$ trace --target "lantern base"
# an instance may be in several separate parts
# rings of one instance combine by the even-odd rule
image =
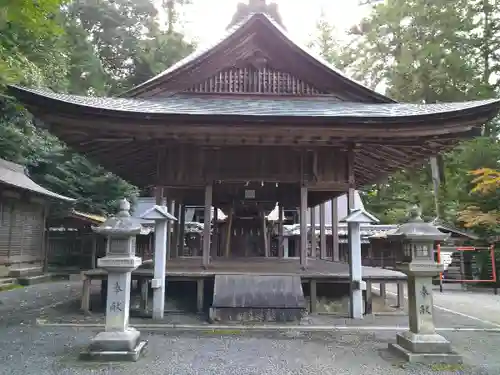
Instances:
[[[437,334],[416,334],[411,332],[397,333],[397,343],[389,343],[389,349],[396,354],[410,362],[431,364],[434,363],[459,364],[463,362],[462,356],[453,351],[450,342],[443,337]]]
[[[140,341],[140,333],[134,329],[129,329],[123,332],[101,332],[93,339],[87,351],[81,353],[80,358],[88,360],[115,361],[137,361],[140,357],[146,347],[147,341]]]

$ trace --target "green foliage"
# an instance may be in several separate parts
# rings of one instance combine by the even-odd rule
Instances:
[[[19,83],[24,85],[48,87],[60,91],[92,95],[104,95],[118,93],[150,78],[192,51],[193,45],[186,42],[181,34],[173,31],[174,19],[169,20],[170,32],[163,31],[158,22],[157,13],[152,0],[76,0],[64,2],[59,0],[0,0],[0,157],[25,165],[32,179],[50,190],[77,199],[76,206],[78,210],[100,214],[115,212],[116,201],[124,196],[133,199],[138,194],[138,190],[125,181],[70,150],[56,138],[34,124],[30,115],[9,98],[3,95],[5,83]],[[180,0],[170,3],[172,10],[186,1]]]
[[[369,16],[351,29],[350,38],[342,47],[340,56],[333,53],[334,45],[328,37],[315,44],[324,47],[323,56],[340,67],[347,66],[347,71],[369,86],[381,90],[394,99],[405,102],[428,103],[488,98],[496,95],[500,78],[498,74],[500,67],[497,51],[500,43],[500,13],[492,0],[458,1],[437,0],[430,2],[426,0],[389,0],[375,4]],[[464,142],[452,151],[443,154],[445,179],[439,191],[440,217],[447,222],[462,226],[461,213],[471,207],[479,208],[480,212],[488,213],[500,206],[500,196],[497,192],[484,195],[471,192],[474,185],[470,171],[482,168],[498,169],[500,157],[500,147],[497,137],[498,123],[494,121],[485,126],[483,137]],[[410,205],[417,203],[421,205],[424,217],[431,219],[436,216],[430,167],[426,165],[412,170],[404,170],[390,177],[385,183],[364,188],[365,206],[385,223],[395,223],[402,222]],[[496,234],[499,230],[494,226],[476,225],[472,228],[481,235]],[[323,21],[318,23],[319,35],[331,34],[331,28]]]
[[[6,83],[20,82],[31,85],[43,85],[48,83],[51,88],[58,83],[60,78],[65,76],[66,58],[58,49],[61,44],[61,37],[62,29],[58,21],[59,8],[62,4],[62,0],[41,0],[37,1],[27,0],[0,0],[0,91]]]
[[[157,11],[152,0],[92,0],[88,1],[73,1],[64,12],[66,22],[65,31],[72,47],[70,51],[70,73],[68,83],[70,92],[80,94],[109,95],[123,92],[159,73],[192,51],[193,45],[185,41],[183,35],[172,29],[175,22],[169,24],[170,29],[166,31],[159,26]],[[170,4],[173,10],[185,1]]]

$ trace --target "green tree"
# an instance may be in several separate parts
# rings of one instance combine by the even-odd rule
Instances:
[[[20,83],[24,85],[50,87],[59,91],[65,90],[80,94],[100,95],[119,92],[153,76],[191,51],[193,46],[186,42],[180,33],[162,31],[156,16],[156,10],[150,0],[132,1],[121,0],[85,1],[75,0],[63,5],[58,1],[38,1],[38,5],[46,8],[37,12],[31,8],[33,1],[0,1],[0,75],[1,83]],[[32,179],[53,191],[76,198],[76,209],[102,214],[115,212],[115,201],[125,196],[133,199],[138,193],[137,189],[121,179],[70,150],[56,138],[40,128],[34,126],[31,116],[10,99],[5,96],[0,102],[0,157],[26,165]]]
[[[35,2],[31,0],[0,0],[0,95],[6,83],[20,82],[31,85],[42,85],[53,87],[59,85],[62,77],[64,77],[67,64],[60,37],[62,32],[59,21],[59,9],[63,1],[59,0],[40,0]]]
[[[111,95],[120,93],[148,79],[162,71],[192,51],[193,45],[184,40],[184,36],[174,30],[177,18],[176,8],[185,4],[185,0],[167,3],[169,16],[166,31],[159,22],[158,12],[152,0],[88,0],[84,1],[72,1],[65,11],[66,32],[72,47],[70,51],[70,63],[69,92],[99,95]]]
[[[336,68],[341,70],[346,68],[346,64],[344,52],[347,46],[339,37],[338,32],[333,24],[328,19],[328,14],[322,9],[320,16],[315,25],[315,29],[310,42],[308,43],[308,47],[319,54],[326,61]]]
[[[397,100],[408,102],[430,103],[494,97],[498,86],[496,72],[499,67],[495,53],[498,43],[498,13],[491,0],[471,1],[460,0],[452,2],[441,0],[431,2],[424,0],[389,0],[383,3],[377,3],[368,17],[351,29],[350,45],[345,48],[343,58],[357,79],[372,87],[385,87],[388,95]],[[439,193],[444,219],[449,222],[459,223],[458,214],[467,206],[476,203],[486,204],[485,197],[468,193],[473,186],[470,171],[497,163],[500,149],[496,136],[496,121],[485,126],[485,137],[464,143],[454,150],[443,155],[445,183]],[[410,171],[403,171],[393,176],[384,184],[368,187],[365,192],[368,208],[388,222],[400,221],[404,211],[410,202],[422,204],[424,216],[431,218],[436,214],[433,202],[433,188],[429,165]]]

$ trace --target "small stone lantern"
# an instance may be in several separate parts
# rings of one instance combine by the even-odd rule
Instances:
[[[434,261],[434,241],[444,241],[449,235],[441,232],[432,224],[424,222],[421,218],[419,209],[415,206],[410,213],[410,221],[400,226],[394,233],[390,234],[388,238],[398,241],[402,246],[403,256],[403,262],[398,264],[396,268],[408,276],[408,299],[409,331],[397,334],[397,342],[389,344],[389,348],[411,362],[432,363],[462,363],[462,357],[454,352],[449,341],[436,333],[433,318],[432,278],[437,275],[443,270],[443,266]]]
[[[146,341],[140,341],[140,332],[129,326],[129,318],[131,283],[131,272],[140,266],[142,262],[140,258],[135,256],[136,248],[136,235],[141,234],[141,224],[129,215],[130,204],[126,199],[122,199],[119,204],[119,211],[115,216],[111,217],[98,227],[92,227],[94,231],[107,237],[106,257],[98,259],[98,267],[105,269],[108,273],[105,331],[96,335],[89,346],[88,351],[82,354],[83,358],[101,359],[106,361],[113,360],[137,360],[145,347]]]

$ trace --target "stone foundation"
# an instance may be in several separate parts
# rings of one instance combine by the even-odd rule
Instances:
[[[452,348],[450,342],[443,337],[437,334],[416,334],[409,332],[398,333],[396,343],[389,344],[389,349],[396,354],[411,362],[431,364],[435,363],[458,364],[463,363],[462,356],[456,353]]]

